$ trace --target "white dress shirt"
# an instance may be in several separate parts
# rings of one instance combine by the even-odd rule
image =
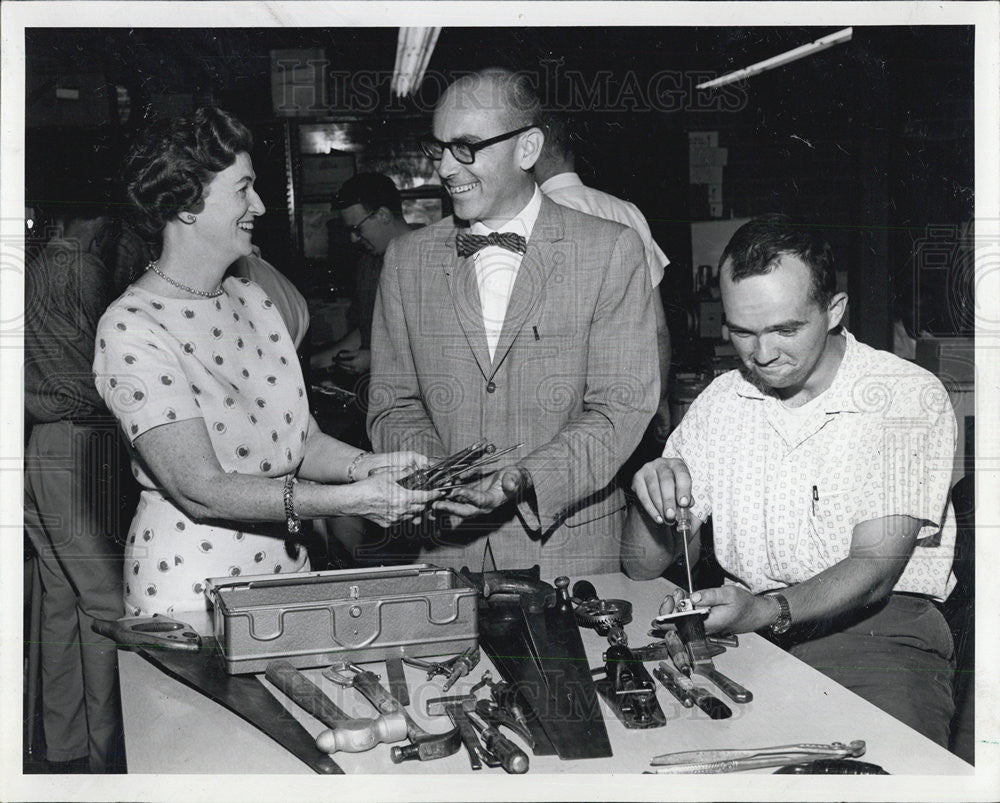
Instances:
[[[657,287],[664,274],[664,268],[669,264],[669,260],[652,237],[647,221],[640,210],[633,204],[602,191],[586,186],[575,172],[566,172],[551,177],[541,185],[541,191],[552,200],[564,206],[628,226],[638,233],[643,243],[652,286]]]
[[[473,255],[490,358],[493,359],[502,329],[510,296],[523,256],[499,246],[487,246]],[[531,201],[514,217],[495,231],[504,233],[511,232],[523,236],[527,242],[540,210],[542,194],[536,185]],[[493,230],[478,221],[471,224],[470,233],[480,235],[487,235]]]

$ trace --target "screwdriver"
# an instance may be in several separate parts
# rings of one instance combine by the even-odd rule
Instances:
[[[691,570],[691,564],[689,552],[689,540],[691,536],[691,513],[689,508],[685,507],[678,507],[676,513],[676,521],[675,525],[678,533],[683,543],[685,563],[689,594],[693,594],[693,584]]]
[[[467,717],[481,733],[486,750],[496,756],[504,770],[510,774],[522,774],[527,772],[529,768],[529,760],[525,752],[504,735],[500,733],[498,729],[490,725],[473,710],[466,712]]]
[[[662,637],[672,661],[679,672],[686,676],[690,677],[693,668],[691,660],[686,647],[675,626],[668,626],[662,633]]]

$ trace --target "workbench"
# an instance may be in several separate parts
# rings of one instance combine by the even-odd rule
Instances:
[[[601,705],[614,754],[612,758],[564,762],[556,756],[532,757],[528,778],[544,773],[642,773],[654,755],[680,750],[766,746],[803,742],[866,741],[868,750],[861,760],[878,764],[891,774],[971,776],[973,767],[759,636],[750,633],[739,637],[739,645],[714,658],[719,669],[753,693],[753,701],[742,706],[726,699],[734,714],[730,719],[712,721],[699,708],[685,709],[658,683],[657,697],[668,720],[664,728],[627,731],[603,701]],[[138,654],[120,651],[121,688],[129,773],[239,773],[312,774],[308,767],[240,718],[162,672]],[[589,577],[601,597],[629,599],[634,605],[634,619],[626,628],[632,648],[651,642],[646,632],[664,594],[672,587],[666,580],[634,582],[619,574]],[[391,763],[388,746],[382,744],[369,752],[333,755],[347,774],[472,774],[465,749],[450,757],[430,762]],[[406,670],[413,717],[429,731],[441,732],[451,728],[447,718],[425,716],[424,701],[444,694],[440,676],[429,682],[424,671],[408,666]],[[373,716],[374,710],[356,691],[335,686],[316,669],[305,671],[342,709],[355,716]],[[592,667],[599,666],[608,641],[591,630],[581,631]],[[271,691],[314,736],[325,728],[262,679]],[[465,693],[491,664],[485,654],[478,666],[447,693]],[[505,776],[501,769],[484,769],[473,774],[478,785],[489,785]],[[644,776],[662,781],[663,789],[678,782],[676,776]],[[384,663],[371,663],[366,667],[386,679]],[[708,681],[698,677],[698,684],[723,697]],[[198,628],[204,626],[187,615],[176,615]],[[809,782],[798,777],[785,782]]]

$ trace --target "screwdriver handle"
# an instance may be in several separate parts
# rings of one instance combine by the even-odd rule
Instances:
[[[484,732],[484,739],[487,749],[496,755],[505,771],[509,774],[525,774],[529,768],[529,759],[526,753],[511,740],[494,729]]]
[[[668,669],[665,662],[661,662],[659,668],[652,669],[652,673],[662,684],[684,707],[689,708],[694,706],[694,698],[686,691],[680,687]]]
[[[491,726],[474,711],[469,711],[468,716],[470,721],[481,731],[483,740],[486,750],[494,754],[507,774],[525,774],[529,768],[529,759],[525,752],[496,728]]]
[[[752,701],[753,696],[750,691],[716,669],[712,668],[699,669],[699,673],[715,683],[724,694],[735,702],[742,704]]]
[[[677,630],[676,627],[667,627],[663,633],[663,640],[666,646],[671,659],[678,671],[686,676],[690,676],[692,669],[692,663],[686,647]]]

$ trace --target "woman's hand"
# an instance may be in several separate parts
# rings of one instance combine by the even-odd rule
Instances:
[[[408,473],[430,464],[429,459],[422,454],[412,451],[402,451],[398,452],[378,453],[364,456],[358,462],[355,476],[361,478],[370,476],[387,471],[404,471]]]
[[[407,470],[392,470],[377,473],[348,487],[352,500],[345,514],[361,516],[383,527],[387,527],[419,518],[424,512],[429,504],[442,495],[442,491],[427,491],[409,490],[398,484],[397,480],[405,476]]]

